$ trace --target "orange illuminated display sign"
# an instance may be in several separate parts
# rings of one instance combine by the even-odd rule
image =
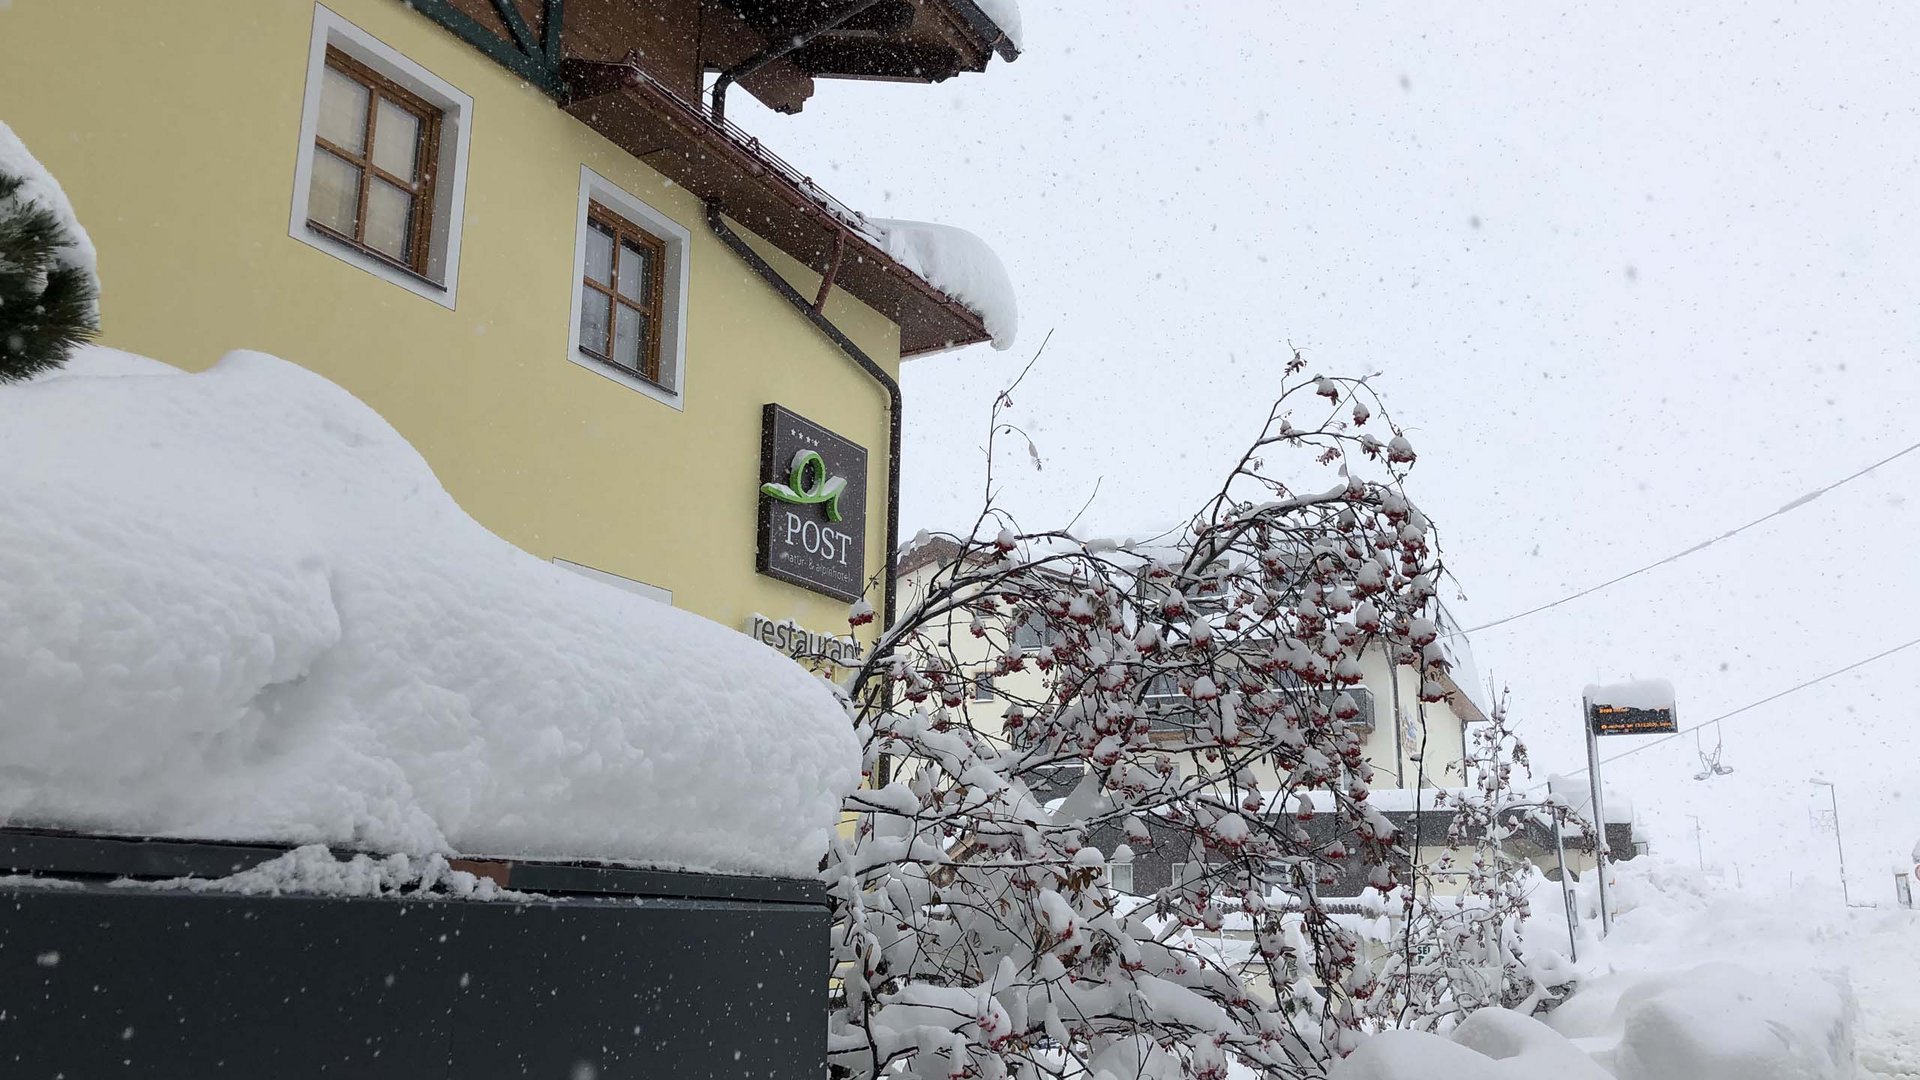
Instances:
[[[1666,708],[1641,708],[1594,703],[1589,706],[1589,721],[1596,735],[1676,734],[1678,730],[1674,710]]]

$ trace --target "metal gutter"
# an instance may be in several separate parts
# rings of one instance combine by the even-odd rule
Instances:
[[[716,122],[724,122],[726,91],[736,80],[747,77],[799,49],[877,5],[882,0],[855,0],[847,8],[803,33],[791,35],[778,46],[751,56],[734,67],[722,72],[711,90],[711,115]]]
[[[1021,54],[1021,50],[1000,26],[984,12],[974,0],[948,0],[949,6],[962,17],[971,30],[987,42],[989,47],[1007,62],[1014,62]]]
[[[894,565],[897,557],[902,429],[902,396],[897,382],[775,269],[726,221],[723,206],[710,200],[706,207],[706,221],[711,231],[779,294],[845,353],[884,390],[888,398],[889,426],[886,534],[882,580],[884,591],[882,630],[893,625],[896,612]]]

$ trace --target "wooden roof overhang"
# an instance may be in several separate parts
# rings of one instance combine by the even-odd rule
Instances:
[[[813,32],[848,7],[849,0],[719,0],[766,42],[806,37],[806,43],[785,58],[810,77],[876,79],[928,82],[939,81],[964,72],[982,72],[995,54],[1010,62],[1018,57],[1019,49],[973,0],[878,0],[850,20],[822,34]]]
[[[567,112],[725,214],[900,326],[902,358],[990,340],[980,316],[899,263],[883,250],[870,225],[739,129],[713,121],[705,112],[633,64],[570,59],[560,64],[561,103]]]
[[[546,93],[578,119],[827,279],[813,306],[823,306],[829,287],[841,287],[900,326],[903,358],[989,340],[981,317],[887,255],[877,230],[752,138],[699,105],[702,72],[726,71],[765,53],[771,42],[796,40],[791,27],[834,25],[831,32],[805,35],[813,54],[801,47],[740,78],[740,86],[776,110],[797,111],[812,92],[814,76],[934,81],[960,70],[981,70],[996,52],[1011,59],[1018,51],[970,0],[401,0]],[[851,6],[858,5],[858,17],[836,22]]]

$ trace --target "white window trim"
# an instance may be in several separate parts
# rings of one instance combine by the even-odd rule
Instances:
[[[645,202],[583,165],[576,217],[576,239],[571,267],[572,279],[566,359],[601,376],[646,395],[677,410],[683,410],[687,391],[685,362],[691,231]],[[662,298],[661,365],[671,390],[636,375],[626,373],[581,351],[579,329],[584,288],[583,275],[589,203],[596,201],[665,241],[668,262],[662,280],[665,292]]]
[[[617,575],[586,565],[555,557],[551,560],[555,565],[574,572],[582,576],[663,604],[672,606],[672,591],[667,589],[641,581]]]
[[[450,309],[455,309],[473,99],[324,6],[316,5],[302,109],[299,150],[295,169],[289,229],[290,237]],[[431,249],[426,280],[315,231],[307,225],[312,159],[327,46],[332,45],[443,110],[440,132],[440,160],[437,165]]]

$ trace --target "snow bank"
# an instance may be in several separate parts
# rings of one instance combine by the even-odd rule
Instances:
[[[1734,1077],[1773,1080],[1853,1080],[1855,1042],[1879,1038],[1859,1017],[1846,953],[1856,932],[1876,928],[1850,925],[1848,909],[1839,909],[1840,925],[1833,925],[1811,895],[1768,896],[1733,887],[1683,863],[1647,857],[1614,865],[1610,893],[1616,919],[1613,933],[1602,942],[1591,936],[1599,917],[1590,873],[1576,885],[1583,918],[1579,965],[1565,965],[1578,990],[1544,1018],[1547,1024],[1621,1080],[1720,1080]],[[1524,931],[1528,955],[1539,960],[1566,950],[1565,923],[1557,903],[1536,903]],[[1876,929],[1890,936],[1870,948],[1876,955],[1905,932],[1905,951],[1916,955],[1910,926],[1895,923]],[[1897,981],[1910,982],[1910,964]]]
[[[13,205],[36,204],[55,216],[65,228],[70,241],[55,253],[55,265],[80,270],[91,280],[98,296],[97,256],[90,238],[80,222],[61,186],[4,122],[0,122],[0,174],[21,180],[23,184],[10,199],[0,199],[0,217],[4,217],[6,209]]]
[[[1578,1048],[1535,1019],[1505,1009],[1491,1008],[1472,1013],[1448,1038],[1413,1031],[1389,1031],[1365,1040],[1356,1052],[1334,1066],[1328,1080],[1571,1080],[1607,1080],[1607,1075]]]
[[[1711,963],[1670,973],[1622,972],[1593,980],[1546,1018],[1551,1027],[1590,1053],[1619,1080],[1851,1080],[1854,1074],[1853,1001],[1843,977],[1812,972],[1762,974],[1732,963]]]
[[[1018,0],[975,0],[983,13],[998,26],[1017,49],[1022,49],[1022,21]]]
[[[81,349],[64,373],[0,391],[0,667],[0,822],[127,833],[353,846],[389,852],[596,858],[719,871],[811,875],[837,820],[839,798],[856,784],[859,750],[832,690],[784,657],[718,624],[581,578],[512,547],[465,516],[412,448],[371,410],[321,377],[270,356],[238,351],[198,376],[104,349]]]
[[[1593,982],[1542,1021],[1495,1007],[1474,1012],[1447,1037],[1396,1030],[1373,1036],[1331,1070],[1329,1080],[1776,1080],[1853,1080],[1852,1003],[1843,985],[1813,976],[1797,980],[1767,979],[1732,964],[1714,964],[1662,975],[1618,974]]]
[[[996,253],[979,236],[952,226],[903,220],[869,219],[868,223],[876,230],[888,255],[981,317],[996,349],[1003,351],[1012,348],[1018,328],[1017,300],[1009,275]]]
[[[1664,679],[1650,679],[1603,685],[1590,684],[1584,688],[1584,696],[1590,702],[1626,708],[1672,710],[1676,708],[1676,694],[1672,683]]]

